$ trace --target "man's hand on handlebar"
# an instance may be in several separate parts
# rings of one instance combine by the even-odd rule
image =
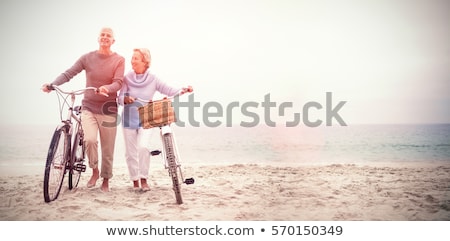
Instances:
[[[49,84],[44,84],[43,86],[42,84],[41,90],[44,92],[48,93],[52,91],[51,85]]]
[[[96,91],[96,93],[102,95],[106,97],[110,96],[108,95],[109,91],[106,87],[102,86],[100,86]]]
[[[102,95],[106,97],[108,97],[109,90],[105,87],[104,86],[100,86],[99,88],[88,87],[91,89],[95,89],[95,91],[96,94],[98,94]],[[55,87],[51,84],[43,84],[41,88],[42,91],[48,93],[55,89]]]

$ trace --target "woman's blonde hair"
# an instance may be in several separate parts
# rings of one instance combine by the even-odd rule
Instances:
[[[150,51],[146,48],[136,48],[132,51],[139,52],[141,54],[143,62],[146,64],[146,68],[149,68],[151,61],[151,56]]]

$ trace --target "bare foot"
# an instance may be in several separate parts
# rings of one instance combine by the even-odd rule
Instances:
[[[150,190],[150,188],[148,184],[146,179],[141,178],[141,185],[142,191],[143,191],[145,192]]]
[[[87,187],[90,188],[95,187],[96,183],[96,182],[99,178],[99,172],[98,168],[94,168],[93,171],[92,175],[89,181],[88,180]]]
[[[110,191],[109,188],[109,180],[108,178],[104,178],[103,181],[101,188],[101,191],[105,192],[109,192]]]
[[[133,187],[136,188],[134,189],[139,188],[139,182],[140,181],[137,180],[133,181]]]

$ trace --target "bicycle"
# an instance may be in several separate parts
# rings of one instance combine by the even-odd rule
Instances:
[[[168,173],[171,178],[173,190],[175,194],[175,199],[177,204],[182,204],[183,202],[181,191],[181,184],[183,183],[189,185],[194,184],[195,180],[192,177],[184,179],[184,178],[181,166],[182,161],[178,151],[178,147],[176,141],[174,133],[171,127],[171,124],[176,121],[175,113],[171,104],[173,99],[180,95],[176,95],[172,97],[166,97],[162,99],[153,101],[144,100],[139,98],[134,99],[144,102],[147,102],[147,105],[138,107],[140,121],[144,129],[155,128],[159,128],[160,137],[163,145],[162,151],[160,150],[155,150],[150,152],[152,156],[156,156],[162,154],[162,158],[164,162],[164,166],[168,171]]]
[[[49,85],[47,88],[56,92],[58,97],[61,123],[56,128],[52,137],[48,151],[45,167],[43,191],[45,202],[50,202],[57,199],[62,187],[65,175],[68,171],[68,183],[69,191],[77,187],[80,179],[81,173],[86,171],[85,158],[85,147],[83,137],[83,131],[80,118],[81,110],[81,106],[74,106],[75,102],[76,96],[82,94],[86,91],[91,90],[98,92],[98,88],[90,87],[74,91],[65,91],[54,85]],[[67,117],[63,120],[63,110],[67,105]]]

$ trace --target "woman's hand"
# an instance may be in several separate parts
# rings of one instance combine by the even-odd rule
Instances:
[[[135,102],[135,98],[134,98],[130,96],[125,96],[124,99],[124,104],[131,104]]]
[[[188,93],[193,92],[193,90],[192,86],[187,86],[189,87],[183,87],[181,91],[180,90],[180,95],[184,94],[190,92]]]

